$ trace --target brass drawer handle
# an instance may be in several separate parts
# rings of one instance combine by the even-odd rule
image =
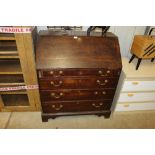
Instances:
[[[63,71],[59,71],[59,74],[62,75],[63,73]]]
[[[107,74],[110,74],[112,72],[109,70],[107,70]]]
[[[95,81],[100,85],[102,86],[107,84],[108,82],[108,80],[105,80],[103,84],[100,80]]]
[[[65,94],[61,93],[58,95],[54,94],[56,93],[51,93],[51,96],[57,99],[61,98],[61,97]]]
[[[60,103],[59,107],[57,107],[54,105],[52,105],[52,108],[58,111],[63,108],[63,105],[61,104]]]
[[[54,81],[49,82],[51,83],[51,85],[55,86],[53,87],[58,87],[62,85],[63,82],[61,81],[57,82],[60,84],[55,84]]]
[[[99,94],[98,91],[95,91],[94,94],[97,95]],[[105,95],[106,93],[106,91],[102,91],[102,94]]]
[[[50,71],[50,74],[53,75],[54,73],[54,71]]]
[[[126,107],[129,107],[129,104],[125,104],[122,106]]]
[[[105,75],[110,74],[110,70],[108,70],[107,69],[106,74],[102,74],[104,73],[100,70],[97,72],[102,76],[107,76]]]
[[[105,76],[101,70],[98,71],[98,72],[101,76]]]
[[[138,85],[140,83],[138,82],[132,82],[133,85]]]
[[[129,96],[127,97],[131,97],[135,95],[131,93],[127,95]]]
[[[103,91],[102,94],[105,95],[106,93],[106,91]]]
[[[64,72],[60,70],[59,73],[59,75],[62,75],[63,73]],[[53,75],[54,75],[54,71],[50,71],[50,74]]]
[[[98,91],[95,91],[94,94],[97,95],[98,95]]]
[[[97,106],[94,102],[92,105],[93,106],[96,108],[98,108],[102,106],[103,104],[104,103],[99,103]]]

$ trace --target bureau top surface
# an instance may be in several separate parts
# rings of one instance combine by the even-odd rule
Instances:
[[[40,36],[37,43],[36,58],[37,65],[37,69],[41,69],[62,68],[107,68],[114,69],[121,68],[121,59],[119,46],[118,39],[116,36],[111,37],[100,37],[92,36],[94,37],[80,36],[76,37],[72,36],[49,36],[44,35],[46,36]]]

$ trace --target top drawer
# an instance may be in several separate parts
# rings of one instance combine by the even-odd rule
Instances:
[[[38,72],[40,78],[43,77],[54,77],[69,76],[102,76],[100,77],[109,76],[118,76],[120,75],[120,71],[122,71],[118,69],[118,70],[101,69],[52,69],[50,70],[42,70]]]
[[[153,81],[125,81],[122,89],[122,92],[135,91],[155,91],[155,80]]]

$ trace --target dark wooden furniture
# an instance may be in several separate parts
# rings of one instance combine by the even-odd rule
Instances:
[[[39,85],[41,102],[42,106],[42,122],[48,121],[49,118],[54,118],[58,116],[80,115],[95,114],[99,116],[103,115],[107,118],[109,118],[111,113],[111,108],[115,92],[119,78],[122,67],[121,58],[119,48],[118,38],[113,35],[106,35],[106,37],[84,36],[80,36],[76,37],[72,36],[56,36],[44,35],[39,37],[37,45],[36,59]]]

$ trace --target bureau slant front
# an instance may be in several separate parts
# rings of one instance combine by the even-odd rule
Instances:
[[[111,108],[116,89],[122,68],[122,64],[121,59],[118,38],[114,35],[106,35],[105,37],[89,36],[80,36],[76,37],[72,36],[55,36],[45,35],[39,37],[37,45],[36,56],[38,79],[39,84],[40,96],[42,108],[42,121],[48,121],[49,118],[54,118],[60,116],[83,115],[87,115],[94,114],[100,116],[104,116],[105,118],[109,118],[111,113]]]

